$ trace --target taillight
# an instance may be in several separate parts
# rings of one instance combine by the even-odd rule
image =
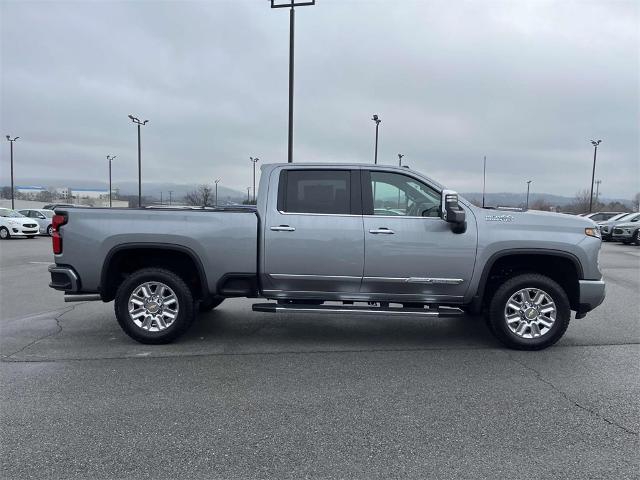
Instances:
[[[53,233],[52,238],[53,254],[62,254],[62,238],[59,232],[59,227],[67,223],[67,219],[66,215],[61,215],[57,214],[52,217],[52,227]]]

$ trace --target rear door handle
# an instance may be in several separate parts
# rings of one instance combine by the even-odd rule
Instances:
[[[278,226],[272,226],[271,225],[270,230],[275,231],[283,231],[290,232],[295,231],[295,228],[287,225],[282,225]]]
[[[384,227],[376,229],[371,229],[370,228],[369,233],[374,234],[392,234],[396,233],[392,230]]]

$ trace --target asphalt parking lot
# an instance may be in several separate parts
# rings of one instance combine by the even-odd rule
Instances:
[[[137,344],[122,333],[114,319],[112,305],[96,302],[65,304],[61,294],[48,289],[47,264],[52,261],[49,238],[4,241],[0,243],[1,461],[3,478],[534,478],[637,478],[639,464],[640,324],[640,247],[604,243],[601,262],[608,286],[606,302],[584,319],[573,321],[565,337],[556,346],[541,352],[509,352],[496,343],[477,317],[438,320],[257,314],[250,311],[251,300],[228,300],[211,313],[203,315],[183,340],[163,347]]]

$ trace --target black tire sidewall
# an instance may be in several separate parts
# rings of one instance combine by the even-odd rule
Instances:
[[[0,230],[6,232],[6,236],[4,238],[0,237],[0,239],[1,239],[5,240],[10,238],[11,236],[10,232],[9,231],[6,227],[0,227]]]
[[[564,334],[569,324],[571,313],[568,297],[560,285],[550,278],[539,274],[522,274],[505,281],[497,290],[491,301],[489,313],[489,320],[492,332],[502,343],[511,348],[525,350],[536,350],[545,348],[557,342]],[[527,287],[538,288],[547,293],[552,299],[556,306],[556,319],[549,332],[539,338],[527,339],[518,336],[510,330],[504,317],[504,308],[510,297],[517,291]]]
[[[130,337],[139,342],[147,344],[160,344],[169,343],[181,336],[192,324],[194,315],[194,303],[192,293],[182,278],[172,272],[163,269],[149,268],[137,271],[124,280],[117,290],[114,305],[117,320],[121,327]],[[143,283],[154,281],[164,283],[174,291],[178,302],[179,309],[177,317],[169,327],[159,332],[148,332],[137,326],[130,317],[128,309],[129,298],[134,289]]]
[[[52,236],[53,231],[53,227],[51,226],[52,225],[48,226],[47,230],[47,234],[50,236]]]

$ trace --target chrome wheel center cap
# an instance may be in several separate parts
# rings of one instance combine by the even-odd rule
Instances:
[[[536,309],[532,307],[529,307],[525,312],[525,316],[528,320],[532,320],[536,318],[538,315],[538,313]]]

